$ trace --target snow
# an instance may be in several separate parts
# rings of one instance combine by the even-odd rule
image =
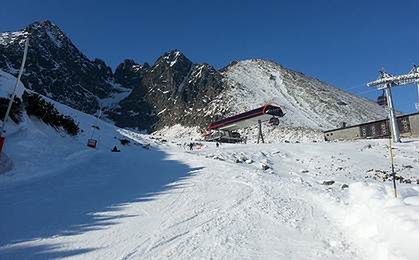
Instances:
[[[165,138],[185,140],[199,140],[203,137],[202,136],[199,130],[199,127],[186,127],[179,124],[169,127],[165,127],[152,133],[152,136],[161,138]]]
[[[281,124],[288,127],[297,127],[310,128],[320,130],[325,130],[338,127],[345,121],[349,126],[363,122],[376,120],[385,118],[386,114],[385,110],[373,102],[352,95],[318,80],[303,75],[303,74],[286,69],[275,63],[263,60],[245,60],[237,63],[229,67],[224,73],[227,79],[227,83],[231,86],[223,98],[227,103],[227,107],[232,108],[231,114],[244,112],[269,103],[280,106],[286,114],[281,120]]]
[[[9,98],[10,98],[11,95],[13,91],[14,87],[16,83],[16,78],[12,75],[1,70],[0,71],[0,97]],[[16,90],[16,97],[20,98],[21,100],[25,88],[21,82],[19,82],[19,83]]]
[[[8,45],[13,43],[16,39],[21,38],[21,36],[24,36],[28,34],[27,32],[22,31],[18,31],[16,32],[8,32],[0,33],[0,45]]]
[[[110,97],[101,99],[98,99],[101,108],[111,108],[117,106],[119,103],[121,101],[130,95],[132,91],[132,89],[125,88],[113,82],[107,82],[112,85],[114,90],[114,94],[113,92]]]
[[[298,143],[296,142],[305,143],[320,142],[324,142],[324,134],[320,131],[307,128],[297,127],[273,126],[263,123],[262,125],[262,129],[265,143],[282,143],[287,142]],[[258,126],[253,126],[248,128],[244,129],[238,131],[241,135],[247,137],[247,143],[256,143],[258,134]]]
[[[174,66],[177,62],[178,61],[178,57],[181,55],[180,51],[175,51],[172,57],[172,53],[168,53],[170,54],[164,57],[164,58],[169,61],[170,61],[169,65],[170,67]]]
[[[157,115],[159,115],[163,113],[168,109],[166,108],[157,113]]]
[[[419,187],[408,187],[402,186],[399,194],[400,198],[395,200],[393,189],[388,185],[365,183],[355,183],[349,186],[349,190],[347,197],[343,203],[346,204],[339,210],[334,210],[330,212],[335,215],[338,220],[353,238],[357,245],[364,248],[369,259],[419,259],[419,250],[417,250],[417,243],[419,240]]]
[[[312,142],[315,132],[305,143],[243,144],[223,144],[217,149],[214,143],[200,142],[198,129],[178,125],[150,135],[145,135],[122,129],[99,120],[93,135],[98,141],[97,149],[87,148],[86,143],[93,133],[90,127],[96,121],[94,117],[54,102],[60,112],[73,117],[83,130],[79,136],[71,137],[44,124],[36,119],[28,117],[7,134],[3,160],[13,163],[0,176],[0,254],[2,259],[46,259],[67,257],[73,259],[323,259],[418,259],[419,219],[419,185],[415,184],[419,176],[419,152],[415,149],[419,144],[419,140],[409,140],[394,147],[397,174],[412,180],[414,184],[398,184],[398,199],[394,198],[391,182],[381,180],[382,174],[389,171],[387,140],[362,140],[350,142]],[[196,144],[193,151],[186,150],[183,143],[192,141]],[[109,151],[115,144],[122,150],[118,154]],[[125,138],[131,141],[127,146],[122,146],[119,140]],[[326,181],[335,181],[330,185],[322,185]]]
[[[57,48],[61,48],[63,44],[60,38],[60,35],[56,32],[52,31],[49,29],[47,29],[46,32],[48,36]]]

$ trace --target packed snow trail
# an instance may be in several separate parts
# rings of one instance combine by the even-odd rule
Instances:
[[[340,233],[327,218],[323,212],[312,205],[303,192],[295,191],[295,186],[288,182],[282,184],[276,175],[264,180],[260,178],[260,172],[223,162],[216,162],[188,154],[177,154],[173,157],[197,168],[202,168],[190,178],[186,179],[176,195],[168,203],[170,207],[155,212],[153,219],[159,219],[153,228],[148,230],[147,239],[143,241],[130,253],[126,259],[158,259],[171,258],[194,259],[303,259],[309,258],[314,259],[353,259],[354,255]]]

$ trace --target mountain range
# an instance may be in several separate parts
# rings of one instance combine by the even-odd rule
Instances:
[[[343,123],[354,124],[386,117],[385,110],[373,102],[346,92],[329,84],[284,67],[272,61],[258,59],[235,61],[220,70],[208,64],[198,64],[191,61],[179,50],[167,51],[152,64],[141,64],[131,59],[126,59],[119,64],[114,71],[101,59],[90,59],[78,49],[59,27],[49,20],[32,23],[20,31],[0,33],[0,70],[16,76],[19,68],[25,39],[29,37],[30,44],[26,68],[21,80],[26,88],[84,112],[95,114],[102,110],[104,117],[118,126],[151,132],[178,124],[188,127],[196,126],[204,127],[213,120],[244,111],[269,103],[281,106],[286,114],[281,124],[287,127],[299,127],[322,130],[339,126]]]

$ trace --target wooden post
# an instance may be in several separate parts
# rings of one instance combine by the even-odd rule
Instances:
[[[392,138],[390,135],[389,142],[390,158],[391,162],[391,166],[393,181],[394,195],[396,199],[397,197],[396,180],[396,175],[394,169],[394,161],[392,149]]]
[[[262,143],[264,143],[264,140],[262,130],[262,124],[261,120],[258,120],[258,139],[257,141],[258,145],[261,139]]]

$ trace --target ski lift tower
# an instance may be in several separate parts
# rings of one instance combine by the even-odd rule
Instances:
[[[409,84],[418,84],[418,96],[419,94],[419,69],[417,66],[413,66],[413,68],[406,74],[394,76],[384,71],[380,71],[379,79],[378,79],[367,84],[368,87],[374,87],[380,90],[384,90],[387,98],[389,115],[389,119],[391,127],[392,138],[394,142],[400,142],[400,134],[399,130],[393,102],[391,88],[397,86],[401,86]],[[419,106],[419,99],[416,105],[418,109]]]
[[[419,112],[419,81],[416,82],[417,88],[417,101],[415,105],[417,111]],[[413,67],[409,73],[414,73],[419,74],[419,66],[415,65],[413,65]]]

